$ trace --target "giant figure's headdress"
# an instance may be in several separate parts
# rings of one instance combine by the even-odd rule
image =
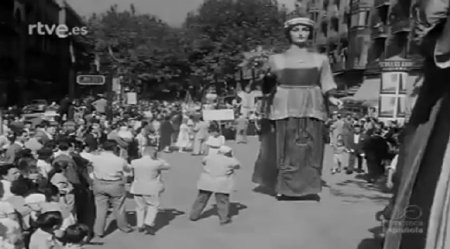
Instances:
[[[284,27],[285,29],[289,29],[293,27],[294,26],[300,25],[304,25],[310,27],[311,29],[314,27],[315,23],[312,19],[309,18],[309,15],[307,11],[303,8],[299,7],[297,10],[288,15],[288,17],[285,23],[284,22]]]

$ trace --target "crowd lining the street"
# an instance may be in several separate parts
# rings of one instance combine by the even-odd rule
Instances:
[[[1,224],[7,228],[8,234],[5,238],[17,248],[45,248],[51,244],[73,248],[89,241],[95,236],[103,237],[108,210],[112,210],[120,230],[127,233],[133,231],[126,219],[124,210],[125,184],[132,182],[130,190],[136,202],[137,229],[141,232],[155,234],[154,222],[158,212],[160,194],[165,190],[161,180],[161,171],[170,169],[170,165],[158,157],[159,150],[168,153],[175,151],[183,153],[191,151],[193,155],[207,155],[203,160],[204,168],[198,183],[199,192],[189,218],[194,221],[199,218],[211,195],[215,193],[221,225],[231,221],[228,215],[229,197],[233,187],[232,175],[239,167],[239,161],[233,157],[232,149],[224,144],[227,139],[236,139],[238,143],[247,143],[247,133],[253,129],[257,131],[260,125],[257,109],[246,110],[241,107],[232,126],[222,126],[217,122],[204,121],[198,110],[198,106],[190,109],[184,102],[163,103],[157,102],[148,103],[128,111],[116,109],[113,121],[109,123],[105,114],[107,101],[100,96],[97,100],[91,101],[89,105],[77,106],[83,113],[73,112],[61,101],[56,120],[25,121],[16,115],[5,120],[1,140],[3,164],[0,168],[1,182]],[[385,125],[373,118],[356,119],[350,114],[342,118],[340,114],[334,113],[327,124],[330,136],[329,142],[333,148],[335,166],[332,170],[333,175],[345,169],[347,174],[363,173],[362,161],[367,160],[368,182],[374,182],[382,178],[388,161],[393,159],[397,147],[400,129],[396,123]],[[129,176],[135,176],[131,182]],[[223,180],[216,180],[223,176]]]
[[[133,195],[137,206],[136,211],[138,230],[150,234],[155,234],[154,222],[159,208],[159,195],[165,190],[161,180],[161,171],[169,169],[170,165],[158,157],[158,152],[192,152],[193,156],[201,155],[206,156],[203,160],[204,169],[198,182],[199,194],[193,205],[190,220],[197,220],[205,206],[211,194],[215,192],[219,210],[220,224],[226,224],[231,221],[228,216],[229,196],[233,187],[232,175],[239,166],[239,162],[233,157],[231,148],[225,145],[225,137],[221,133],[228,133],[228,138],[237,137],[242,143],[246,143],[246,135],[249,121],[244,115],[237,115],[236,121],[223,127],[217,122],[204,121],[199,111],[199,105],[195,103],[190,107],[182,102],[157,102],[145,103],[135,108],[114,108],[114,118],[110,123],[106,116],[107,101],[100,95],[97,100],[91,100],[81,104],[75,102],[68,104],[66,99],[62,100],[58,108],[52,108],[59,114],[52,120],[26,120],[17,110],[9,109],[9,115],[4,120],[3,133],[0,138],[2,164],[0,168],[1,181],[0,190],[2,219],[0,224],[5,227],[5,242],[12,244],[14,248],[54,248],[50,246],[63,246],[73,248],[93,239],[101,239],[105,234],[106,220],[109,209],[114,214],[119,229],[127,233],[132,231],[125,216],[124,201],[127,195],[126,184],[131,183],[129,191]],[[223,178],[220,182],[215,181],[216,177]],[[230,130],[230,125],[238,128]]]

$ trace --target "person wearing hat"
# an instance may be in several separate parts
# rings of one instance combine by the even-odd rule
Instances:
[[[95,108],[96,112],[100,113],[101,114],[105,114],[108,103],[107,101],[102,94],[98,94],[98,99],[93,102],[92,103],[91,105]]]
[[[44,147],[37,151],[38,156],[37,165],[39,172],[42,176],[46,178],[48,177],[48,173],[52,170],[52,167],[51,162],[53,158],[53,153],[54,153],[52,149],[48,147]]]
[[[311,197],[316,200],[322,188],[321,174],[325,145],[326,130],[325,122],[328,118],[327,107],[328,103],[342,108],[342,102],[333,96],[336,86],[327,56],[319,53],[310,48],[309,42],[313,33],[314,23],[311,19],[307,18],[306,15],[293,17],[284,23],[284,29],[286,36],[290,43],[289,49],[284,52],[270,56],[264,68],[267,77],[271,77],[272,81],[264,80],[272,86],[262,86],[268,99],[268,117],[275,125],[276,156],[277,160],[276,166],[268,163],[261,167],[254,167],[260,169],[269,168],[269,172],[274,166],[279,174],[272,176],[277,180],[276,189],[277,197],[300,197],[304,198]]]
[[[346,173],[352,175],[355,170],[355,164],[358,164],[356,169],[357,173],[363,173],[363,165],[364,153],[363,149],[368,138],[365,134],[361,132],[361,126],[357,123],[350,132],[346,134],[344,139],[347,150],[350,152],[349,155],[348,167]]]
[[[231,222],[229,215],[230,195],[234,188],[234,178],[235,170],[239,169],[240,163],[233,155],[231,147],[225,146],[221,146],[219,149],[217,154],[211,154],[205,157],[202,162],[204,166],[196,187],[199,189],[197,198],[194,203],[190,215],[190,220],[195,221],[199,219],[203,210],[206,206],[211,195],[215,193],[216,202],[221,226]]]
[[[134,179],[131,185],[130,193],[134,195],[134,199],[136,203],[136,209],[137,227],[140,232],[145,232],[148,234],[154,235],[155,231],[155,222],[160,204],[160,196],[164,190],[164,186],[161,177],[161,171],[170,169],[170,165],[164,160],[157,157],[157,153],[158,149],[155,147],[147,146],[143,149],[142,158],[131,161],[131,166],[134,175]]]

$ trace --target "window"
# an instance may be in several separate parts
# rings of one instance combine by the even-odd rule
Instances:
[[[367,27],[369,22],[369,16],[370,18],[369,11],[362,11],[360,12],[359,12],[352,14],[351,19],[351,26],[352,28],[357,27]]]
[[[386,40],[384,39],[375,39],[373,48],[374,56],[375,59],[379,59],[381,60],[385,58],[385,44]]]
[[[338,9],[340,9],[340,5],[341,1],[339,0],[335,0],[335,3]]]
[[[328,30],[328,23],[325,21],[324,20],[321,24],[321,30],[324,35],[327,36]]]
[[[362,26],[363,27],[368,25],[369,19],[369,12],[367,11],[363,11],[365,12],[359,12],[359,15],[358,26]]]
[[[319,14],[318,12],[312,12],[311,15],[311,19],[315,22],[319,21],[318,20]]]
[[[323,3],[323,10],[326,10],[327,9],[329,4],[329,0],[324,0]]]
[[[388,13],[389,9],[388,8],[390,7],[386,6],[381,6],[383,7],[378,8],[378,13],[380,20],[384,23],[382,24],[387,24],[388,18]]]
[[[331,20],[331,27],[334,31],[338,31],[339,29],[339,19],[336,17],[332,17]]]

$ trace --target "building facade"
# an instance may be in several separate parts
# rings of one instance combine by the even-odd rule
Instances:
[[[313,37],[313,42],[321,52],[328,54],[333,72],[335,73],[336,80],[340,89],[344,89],[359,84],[362,80],[364,67],[367,60],[367,52],[363,48],[367,49],[369,40],[367,28],[360,21],[365,21],[364,16],[359,19],[359,12],[353,11],[357,8],[352,8],[352,0],[302,0],[299,5],[304,6],[316,24]],[[360,8],[361,12],[365,9]]]
[[[50,25],[66,24],[70,27],[83,25],[82,19],[62,0],[5,0],[0,2],[0,29],[5,36],[0,36],[0,65],[0,86],[7,98],[5,105],[24,104],[34,98],[43,98],[55,100],[68,91],[69,73],[73,63],[70,59],[70,44],[77,43],[74,37],[62,39],[54,35],[40,35],[35,32],[30,34],[29,25],[40,23]]]
[[[300,5],[305,6],[310,16],[316,23],[313,40],[321,51],[328,54],[336,80],[341,88],[352,89],[359,87],[355,94],[353,99],[357,101],[364,101],[366,106],[378,108],[383,105],[381,95],[383,72],[396,72],[401,71],[406,74],[403,85],[406,90],[397,90],[397,97],[406,97],[417,81],[421,66],[421,59],[417,48],[412,41],[411,35],[411,19],[415,13],[415,0],[299,0]],[[397,105],[395,109],[405,109],[409,105],[403,103],[401,108]],[[394,111],[399,114],[405,110]]]

